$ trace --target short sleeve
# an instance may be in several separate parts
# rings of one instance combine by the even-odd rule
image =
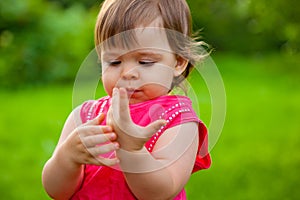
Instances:
[[[88,100],[90,101],[87,101],[83,103],[80,111],[80,115],[82,122],[82,123],[86,123],[87,121],[92,119],[94,114],[94,110],[93,110],[97,102],[98,101],[92,100]]]
[[[202,169],[207,169],[210,167],[211,163],[211,159],[210,155],[208,151],[208,132],[206,127],[205,124],[200,121],[198,124],[199,142],[198,150],[196,158],[194,167],[192,173],[193,171],[193,173]]]
[[[157,133],[153,135],[151,139],[145,145],[149,152],[152,152],[154,146],[159,138],[164,132],[166,129],[182,124],[189,122],[196,122],[198,125],[199,143],[198,150],[194,167],[193,172],[195,172],[202,169],[206,169],[210,167],[211,163],[210,156],[208,152],[208,135],[206,127],[202,121],[200,121],[192,107],[191,102],[185,99],[180,99],[179,101],[171,104],[164,106],[163,112],[159,115],[158,119],[165,119],[168,123],[160,129]]]
[[[95,118],[95,117],[99,115],[99,113],[106,113],[108,109],[109,103],[109,97],[104,97],[97,100],[89,100],[83,103],[80,111],[80,115],[82,122],[83,123],[84,123]]]

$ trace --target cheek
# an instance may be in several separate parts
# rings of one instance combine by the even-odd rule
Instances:
[[[146,96],[150,99],[156,98],[163,95],[167,95],[169,90],[169,89],[165,87],[158,84],[152,84],[150,85],[146,85],[148,86],[143,89],[145,89],[144,91]]]
[[[112,91],[115,86],[117,81],[116,82],[115,77],[106,73],[102,75],[102,80],[103,86],[107,94],[110,96],[112,95]]]
[[[169,90],[171,86],[173,79],[173,72],[171,70],[165,71],[162,70],[156,73],[150,73],[146,74],[144,78],[145,82],[151,83],[161,87],[163,88],[167,88],[167,90]]]

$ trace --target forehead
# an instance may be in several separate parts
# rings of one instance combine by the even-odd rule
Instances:
[[[123,53],[130,52],[142,49],[146,49],[159,50],[163,51],[172,52],[166,32],[164,28],[152,27],[148,27],[144,28],[137,28],[117,34],[104,41],[98,48],[100,49],[101,53],[107,52],[118,51],[119,53]]]

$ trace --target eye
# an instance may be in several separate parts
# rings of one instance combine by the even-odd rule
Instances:
[[[112,60],[114,61],[110,61],[107,63],[111,66],[117,66],[121,64],[121,61],[117,60]]]
[[[156,63],[155,61],[147,60],[141,60],[140,59],[139,64],[147,66],[150,66]]]

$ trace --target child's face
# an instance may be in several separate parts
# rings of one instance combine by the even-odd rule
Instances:
[[[177,69],[177,60],[168,43],[165,33],[159,29],[152,29],[140,29],[136,30],[136,38],[138,43],[129,48],[120,48],[114,47],[102,49],[101,53],[102,71],[102,79],[104,87],[108,95],[112,96],[112,91],[114,87],[118,88],[122,87],[126,89],[128,94],[130,104],[146,101],[167,94],[170,89],[174,76],[179,73]]]

